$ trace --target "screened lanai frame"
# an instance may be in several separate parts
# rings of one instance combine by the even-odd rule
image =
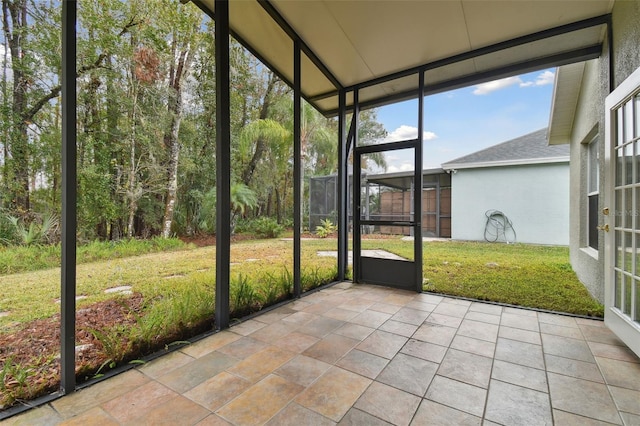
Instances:
[[[347,124],[347,113],[413,98],[423,99],[427,95],[553,66],[557,66],[597,58],[602,52],[601,42],[596,42],[567,51],[553,51],[536,59],[504,61],[494,68],[461,75],[449,72],[458,65],[480,58],[490,59],[504,54],[508,56],[517,49],[548,43],[566,35],[605,28],[609,45],[609,66],[612,67],[613,46],[610,14],[604,14],[516,37],[446,57],[352,84],[343,84],[292,27],[270,0],[257,0],[258,4],[291,41],[293,72],[290,78],[230,26],[229,3],[223,0],[193,0],[195,4],[215,20],[216,76],[216,134],[217,212],[230,210],[230,137],[229,36],[233,36],[294,90],[294,296],[300,297],[301,211],[301,99],[305,99],[325,115],[338,117],[338,256],[337,260],[338,280],[344,280],[347,267],[348,232],[347,225],[347,169],[348,155],[354,144],[357,115]],[[75,373],[75,332],[77,191],[76,138],[76,21],[77,5],[75,0],[63,0],[62,8],[62,216],[61,305],[61,391],[48,399],[73,392],[76,388]],[[217,225],[215,325],[219,330],[229,327],[230,231],[230,216],[223,214],[218,216]],[[332,90],[313,94],[303,90],[302,59],[308,69],[309,63],[334,86]],[[376,96],[358,101],[358,93],[367,88],[382,87],[417,74],[420,87],[402,87],[393,93],[381,89]],[[439,72],[444,70],[450,78],[438,79]],[[416,165],[421,168],[422,155]],[[420,124],[425,119],[421,113]]]

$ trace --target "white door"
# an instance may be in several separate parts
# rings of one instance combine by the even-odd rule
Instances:
[[[606,98],[605,136],[606,142],[605,158],[606,182],[604,218],[605,222],[601,228],[608,231],[605,238],[605,323],[631,350],[640,356],[640,67]]]

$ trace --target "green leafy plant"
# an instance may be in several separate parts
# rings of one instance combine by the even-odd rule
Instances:
[[[316,227],[316,235],[322,238],[325,238],[335,233],[338,229],[336,225],[329,219],[322,219],[321,224]]]

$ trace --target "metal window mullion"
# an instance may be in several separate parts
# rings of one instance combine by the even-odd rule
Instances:
[[[423,278],[422,265],[423,261],[422,257],[423,253],[422,242],[422,200],[423,174],[422,170],[423,158],[424,111],[424,88],[425,84],[423,71],[418,74],[419,82],[418,115],[418,138],[414,152],[414,191],[419,189],[420,193],[418,197],[414,196],[414,209],[416,220],[414,220],[414,251],[415,273],[415,288],[417,292],[422,292],[422,284]]]
[[[76,241],[77,219],[77,185],[76,86],[76,27],[77,5],[75,0],[65,0],[62,4],[62,85],[61,89],[62,97],[61,101],[62,121],[62,155],[61,162],[62,166],[61,259],[61,356],[60,360],[61,368],[61,390],[63,394],[72,393],[75,389],[75,351],[76,301]]]
[[[353,252],[352,256],[353,278],[353,282],[359,282],[361,274],[361,228],[360,224],[361,194],[361,157],[360,150],[358,146],[358,119],[360,109],[359,104],[359,89],[353,90],[353,114],[351,126],[353,153],[354,151],[353,162],[353,193],[352,197],[354,205],[353,214]]]
[[[293,277],[294,293],[294,297],[300,297],[301,293],[301,202],[302,198],[301,163],[302,159],[301,146],[301,128],[302,124],[301,107],[301,48],[299,40],[294,40],[294,49],[293,53],[294,59],[294,112],[294,156],[293,160],[294,186],[294,239],[293,243],[294,271]]]
[[[347,189],[348,185],[348,162],[347,141],[345,137],[346,132],[346,91],[340,89],[339,98],[338,145],[338,220],[338,280],[345,280],[348,260],[348,228],[348,193]]]
[[[215,0],[215,56],[216,78],[216,189],[217,193],[216,210],[216,279],[215,302],[215,322],[218,329],[228,328],[230,313],[229,299],[230,293],[230,243],[231,239],[230,218],[231,201],[230,188],[231,163],[230,84],[229,39],[229,3],[225,0]]]

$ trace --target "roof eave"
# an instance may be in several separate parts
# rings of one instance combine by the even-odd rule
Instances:
[[[569,156],[562,156],[560,157],[541,158],[531,159],[512,160],[483,162],[465,163],[448,163],[442,164],[442,168],[446,171],[452,170],[465,169],[485,168],[494,167],[516,166],[527,165],[549,164],[558,163],[567,163],[571,160]]]

